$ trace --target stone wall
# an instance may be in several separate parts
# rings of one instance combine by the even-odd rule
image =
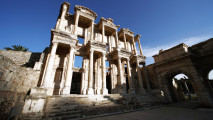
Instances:
[[[0,55],[0,118],[2,119],[6,119],[6,118],[15,116],[21,113],[24,104],[24,100],[26,96],[30,89],[37,86],[37,84],[39,77],[40,71],[36,71],[31,68],[22,67],[22,66],[15,64],[17,63],[21,64],[25,62],[21,62],[21,57],[16,57],[20,60],[15,60],[15,56],[12,58],[12,56],[18,55],[14,52],[9,51],[9,53],[13,53],[12,55],[8,54],[5,56]],[[31,52],[26,52],[26,54],[20,52],[20,55],[22,55],[27,59],[27,57],[31,55]],[[6,51],[0,52],[6,55],[7,51]],[[10,56],[15,62],[10,59],[6,56]]]
[[[171,48],[167,50],[161,50],[160,49],[159,54],[153,56],[153,57],[155,61],[155,63],[165,62],[166,61],[171,60],[176,57],[181,57],[183,55],[188,53],[188,46],[182,43],[178,45]]]
[[[23,65],[24,66],[33,68],[36,61],[37,62],[38,62],[40,58],[41,53],[24,52],[20,51],[16,51],[8,50],[10,51],[0,50],[0,55],[6,56],[7,57],[12,60],[15,64],[19,65]]]

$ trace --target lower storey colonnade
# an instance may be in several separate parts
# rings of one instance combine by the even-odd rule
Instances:
[[[97,51],[91,49],[88,56],[83,56],[82,68],[74,68],[75,56],[75,47],[54,43],[52,47],[51,51],[47,58],[46,63],[47,64],[44,70],[43,79],[41,87],[48,89],[48,95],[59,95],[78,94],[91,95],[98,94],[96,95],[103,94],[103,95],[110,94],[126,94],[145,93],[144,84],[145,82],[148,90],[150,87],[149,82],[145,67],[145,64],[143,64],[144,74],[143,76],[140,65],[138,60],[136,63],[131,63],[131,60],[129,58],[117,57],[117,59],[109,60],[109,66],[106,66],[107,54],[104,52]]]

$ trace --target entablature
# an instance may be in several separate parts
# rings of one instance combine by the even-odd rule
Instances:
[[[51,41],[54,42],[60,43],[67,44],[74,47],[75,46],[77,45],[78,39],[75,38],[77,37],[71,34],[68,34],[65,32],[60,31],[53,29],[51,31],[51,37],[52,37]]]

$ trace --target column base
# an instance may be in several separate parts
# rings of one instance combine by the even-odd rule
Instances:
[[[63,95],[67,95],[70,94],[70,88],[67,88],[67,87],[63,89],[61,94]]]
[[[93,88],[88,88],[87,90],[87,94],[90,95],[94,95],[94,91]]]
[[[141,88],[139,90],[140,95],[141,94],[146,94],[145,89]]]
[[[83,89],[82,92],[83,95],[86,95],[87,90],[85,89]]]
[[[107,95],[108,93],[108,89],[105,88],[101,90],[101,91],[103,95]]]
[[[99,95],[101,94],[101,89],[96,89],[96,94]]]
[[[126,94],[126,91],[123,89],[119,89],[119,93],[122,94]]]
[[[129,94],[135,94],[135,90],[132,88],[131,87],[128,91]]]

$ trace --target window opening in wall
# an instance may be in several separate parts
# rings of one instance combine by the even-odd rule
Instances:
[[[79,39],[78,43],[83,45],[84,43],[84,38],[80,37],[78,37],[78,41]]]
[[[106,67],[109,67],[109,61],[105,61],[106,65]]]
[[[78,68],[82,68],[83,58],[82,56],[75,56],[74,67]]]

